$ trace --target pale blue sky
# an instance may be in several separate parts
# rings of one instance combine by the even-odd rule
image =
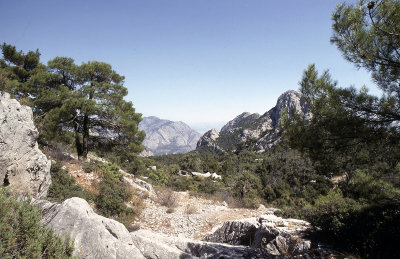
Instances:
[[[331,30],[331,14],[338,2],[333,0],[279,1],[257,0],[150,0],[122,1],[0,0],[0,41],[11,44],[24,51],[39,49],[42,54],[41,58],[44,63],[57,56],[73,57],[77,64],[93,60],[103,61],[111,64],[118,73],[126,77],[125,84],[129,91],[128,100],[132,101],[136,110],[146,116],[155,116],[166,119],[183,121],[202,132],[211,127],[219,128],[225,123],[243,111],[263,113],[274,106],[278,96],[286,90],[297,89],[304,69],[311,63],[315,63],[319,70],[329,69],[341,86],[365,85],[378,94],[367,73],[363,70],[357,71],[354,66],[343,59],[335,46],[330,44]]]

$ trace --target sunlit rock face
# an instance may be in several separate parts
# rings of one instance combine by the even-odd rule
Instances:
[[[0,92],[0,183],[4,186],[10,186],[14,192],[25,195],[29,195],[35,198],[45,197],[51,182],[50,169],[51,163],[39,149],[37,144],[38,132],[33,122],[33,117],[31,108],[20,104],[17,100],[11,99],[9,94]]]

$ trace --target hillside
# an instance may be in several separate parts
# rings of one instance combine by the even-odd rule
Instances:
[[[197,144],[197,149],[210,148],[215,151],[249,149],[254,150],[258,152],[262,152],[276,145],[280,140],[281,131],[279,129],[279,122],[282,112],[288,114],[290,120],[290,114],[293,110],[306,118],[311,118],[311,114],[308,110],[308,106],[302,98],[300,93],[291,90],[284,93],[278,98],[276,105],[261,116],[256,113],[252,114],[247,112],[242,113],[226,124],[219,133],[214,129],[205,133]],[[210,137],[211,131],[213,136],[212,138]]]
[[[145,131],[146,137],[143,142],[144,147],[155,155],[173,154],[186,153],[195,149],[196,148],[196,144],[201,135],[186,124],[182,122],[177,122],[168,120],[160,119],[151,115],[150,117],[144,117],[139,125],[139,129]]]

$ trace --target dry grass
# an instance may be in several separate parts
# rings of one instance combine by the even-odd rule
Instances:
[[[193,214],[197,213],[199,209],[198,208],[195,204],[187,204],[185,208],[185,213],[188,214]]]
[[[156,202],[157,202],[163,206],[164,206],[168,208],[173,208],[177,207],[178,199],[177,201],[178,198],[175,192],[170,189],[162,188],[160,188],[156,190],[157,198]]]

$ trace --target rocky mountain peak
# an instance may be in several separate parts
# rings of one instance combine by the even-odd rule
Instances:
[[[298,112],[302,115],[305,116],[309,115],[308,109],[308,105],[302,97],[301,93],[291,90],[284,92],[278,99],[275,108],[275,116],[274,116],[277,122],[280,118],[280,113],[283,109],[289,116],[291,111],[294,110]]]
[[[202,146],[211,147],[215,150],[217,146],[220,150],[225,149],[237,150],[238,146],[250,148],[261,152],[279,143],[281,133],[278,126],[282,111],[288,114],[291,120],[291,111],[295,111],[307,119],[311,118],[311,114],[308,110],[308,105],[302,97],[301,93],[291,90],[285,92],[279,96],[276,105],[261,116],[257,113],[253,114],[246,112],[239,115],[222,127],[222,128],[217,138],[210,138],[210,131],[204,134],[198,143],[197,148],[204,147]],[[212,135],[217,136],[216,131]],[[246,144],[247,142],[251,142],[251,144]]]
[[[216,140],[219,136],[219,135],[218,131],[214,128],[210,130],[205,133],[204,136],[205,136],[211,139],[212,140]]]
[[[243,112],[243,113],[239,115],[225,125],[221,128],[221,133],[228,132],[232,133],[233,132],[238,129],[244,126],[253,122],[259,118],[261,116],[257,113],[254,113],[254,114],[247,112]]]
[[[196,148],[205,147],[206,147],[217,152],[222,152],[222,149],[215,143],[218,138],[219,138],[219,134],[217,130],[214,128],[204,133],[204,134],[199,140],[197,143]]]

